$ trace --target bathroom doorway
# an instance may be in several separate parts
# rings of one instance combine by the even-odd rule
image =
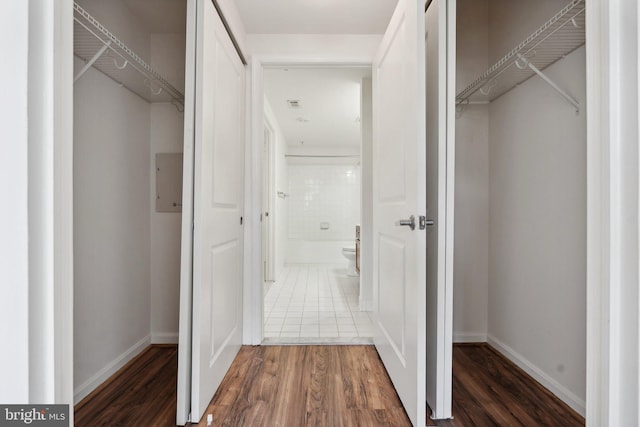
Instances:
[[[370,118],[363,119],[363,114],[370,116],[371,67],[286,67],[270,67],[264,70],[265,164],[263,228],[270,228],[263,236],[263,260],[265,267],[264,308],[264,344],[327,343],[371,343],[372,329],[367,298],[369,283],[362,283],[356,264],[356,231],[363,221],[364,199],[363,188],[370,189],[362,180],[363,172],[367,172],[370,164],[363,165],[363,154],[371,143]]]

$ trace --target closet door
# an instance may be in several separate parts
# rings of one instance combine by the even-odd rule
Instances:
[[[426,266],[426,233],[419,218],[425,215],[425,157],[424,20],[424,4],[411,0],[400,0],[373,63],[373,165],[374,305],[375,345],[413,425],[423,427],[426,423],[426,311]]]
[[[191,389],[191,420],[200,419],[241,346],[242,326],[242,296],[243,234],[242,230],[245,129],[244,113],[245,109],[245,70],[211,1],[197,0],[196,71],[194,125],[195,131],[193,204],[194,208],[193,251]]]

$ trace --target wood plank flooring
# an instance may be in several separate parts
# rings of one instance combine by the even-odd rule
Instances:
[[[534,380],[527,374],[487,344],[453,345],[453,420],[432,421],[430,424],[445,427],[478,426],[482,427],[499,426],[537,426],[562,427],[585,426],[585,420],[578,414]]]
[[[177,346],[150,346],[97,389],[75,406],[75,426],[175,426],[176,412],[177,364]]]
[[[213,415],[213,426],[368,426],[411,426],[374,347],[370,346],[260,346],[242,348],[206,412]],[[518,368],[486,344],[454,345],[453,420],[432,421],[428,424],[443,427],[476,426],[480,427],[497,426],[584,426],[584,420]],[[98,390],[75,406],[76,426],[172,426],[175,422],[177,351],[175,346],[153,346],[146,350]]]
[[[214,425],[223,426],[411,426],[409,421],[376,351],[373,346],[263,346],[243,348],[210,404],[200,425],[206,427],[206,414],[213,414]]]

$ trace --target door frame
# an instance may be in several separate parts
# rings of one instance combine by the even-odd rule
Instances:
[[[436,354],[437,375],[435,381],[436,394],[431,416],[435,419],[452,419],[452,410],[453,398],[452,394],[453,336],[454,249],[455,213],[456,122],[455,105],[456,89],[456,68],[457,0],[442,0],[439,5],[438,18],[446,22],[445,40],[440,42],[439,50],[445,49],[443,61],[440,65],[440,71],[446,81],[444,92],[444,115],[439,124],[444,135],[445,160],[440,165],[439,179],[445,179],[444,204],[439,199],[438,218],[444,226],[437,225],[441,234],[438,239],[438,244],[443,267],[442,276],[438,275],[436,310],[438,336]],[[432,0],[427,0],[425,4],[425,21],[427,10],[432,4]],[[424,38],[427,36],[426,21]],[[443,148],[438,140],[439,150]]]
[[[264,69],[272,67],[371,67],[371,60],[363,60],[362,56],[339,55],[331,56],[308,55],[300,54],[298,55],[254,55],[250,62],[250,82],[248,86],[249,98],[249,144],[247,156],[252,165],[246,169],[245,180],[251,188],[246,204],[247,226],[245,234],[247,248],[252,248],[252,253],[246,253],[247,258],[246,263],[244,290],[245,300],[243,325],[245,325],[244,344],[251,345],[260,345],[263,339],[264,299],[264,288],[262,242],[262,226],[259,215],[262,208],[263,186],[261,182],[263,174],[262,167],[262,156],[264,144],[264,126],[266,119],[264,112]]]
[[[268,140],[264,140],[263,157],[262,165],[268,167],[262,188],[263,194],[263,205],[262,210],[264,215],[263,222],[264,226],[262,232],[268,235],[263,241],[263,257],[265,281],[276,281],[275,260],[275,249],[276,245],[275,238],[275,175],[274,171],[275,161],[275,151],[274,144],[275,134],[274,127],[267,116],[265,116],[264,125],[264,134],[268,134]],[[265,198],[265,187],[267,193]],[[263,169],[263,176],[265,171]]]

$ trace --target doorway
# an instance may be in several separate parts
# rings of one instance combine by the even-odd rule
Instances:
[[[580,414],[585,415],[586,380],[587,180],[587,140],[585,51],[585,2],[554,2],[482,0],[458,0],[457,52],[456,167],[456,235],[454,305],[454,336],[456,342],[487,342],[519,366]],[[553,221],[542,223],[537,221],[541,212]],[[529,64],[541,70],[545,77],[537,75]]]
[[[181,190],[182,175],[184,80],[185,72],[186,4],[182,2],[154,2],[158,15],[150,14],[151,0],[131,2],[105,2],[79,0],[74,3],[74,155],[73,162],[74,184],[74,403],[78,403],[129,362],[151,345],[177,345],[178,332],[182,205]]]
[[[356,249],[363,220],[363,207],[364,189],[371,189],[361,180],[363,168],[366,172],[371,165],[363,165],[362,153],[371,142],[370,119],[362,120],[363,112],[370,115],[370,96],[363,107],[363,94],[371,93],[371,67],[299,67],[283,65],[264,68],[264,85],[265,149],[263,155],[263,245],[264,285],[263,312],[264,343],[371,343],[372,329],[365,298],[370,283],[362,283],[359,256]]]

